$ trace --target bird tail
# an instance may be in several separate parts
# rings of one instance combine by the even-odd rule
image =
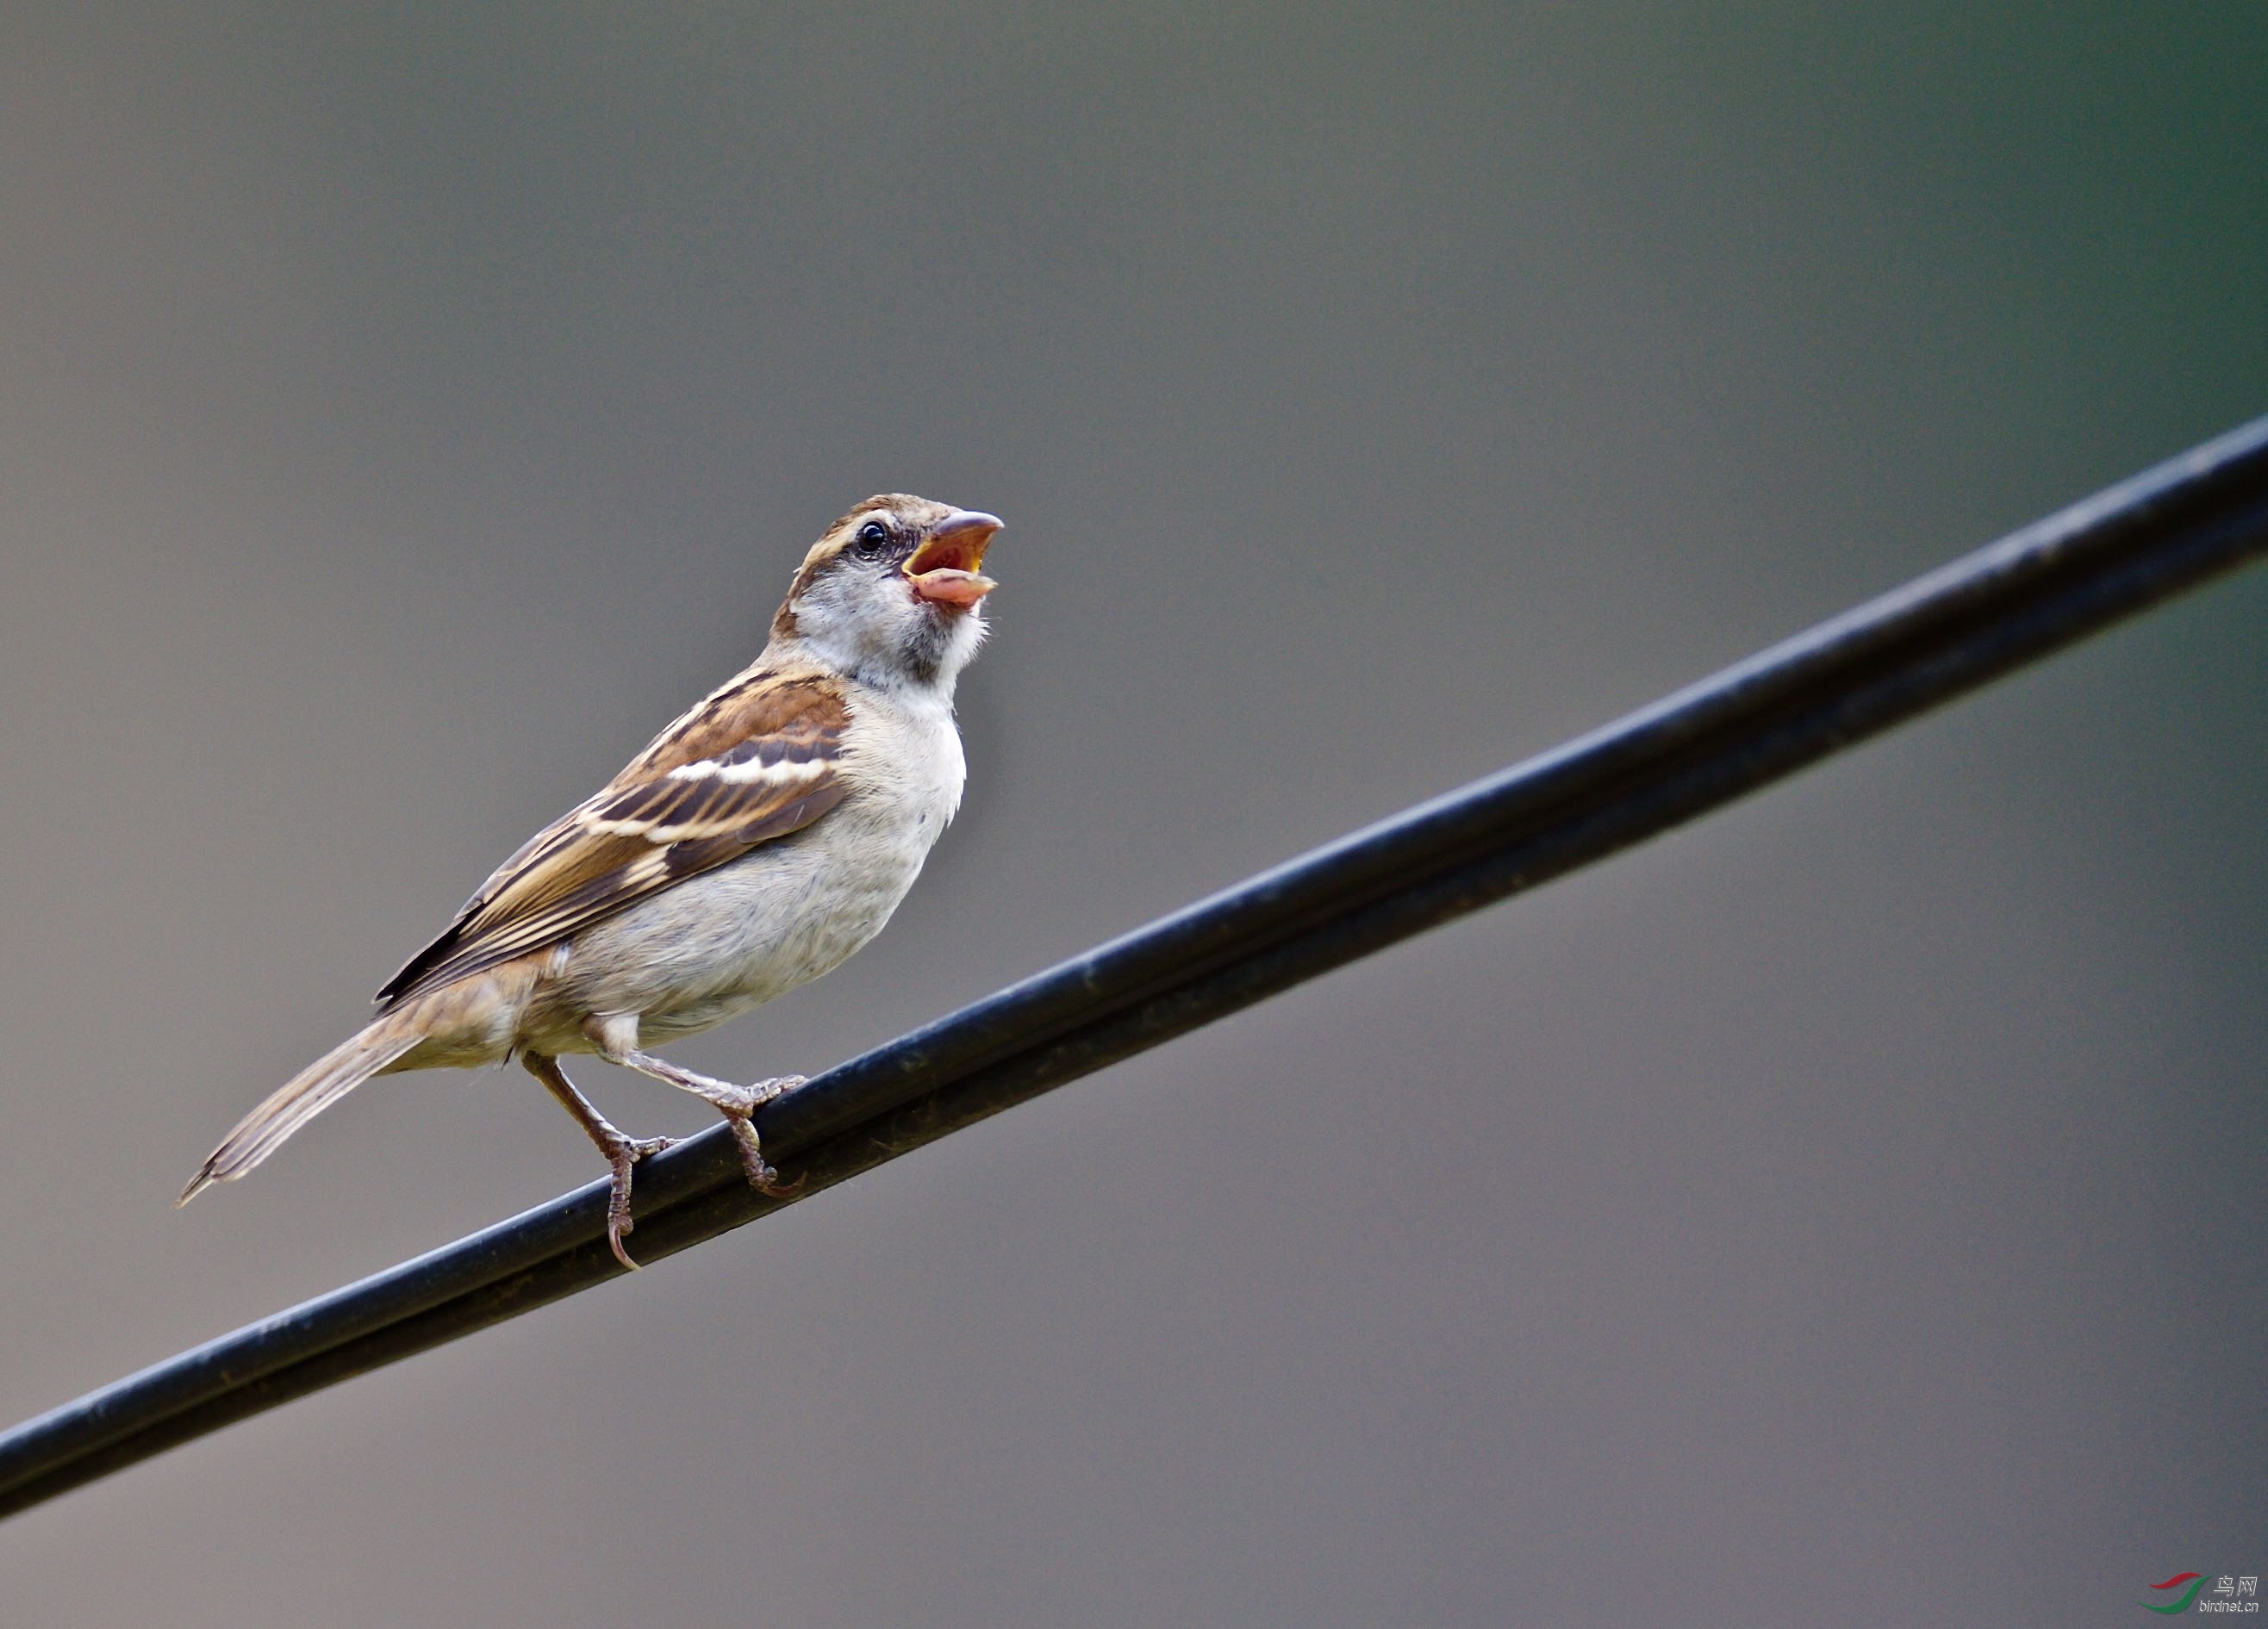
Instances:
[[[400,1060],[426,1037],[414,1006],[387,1014],[304,1069],[243,1118],[207,1159],[176,1203],[183,1206],[212,1183],[237,1179],[258,1165],[310,1119],[357,1086]]]

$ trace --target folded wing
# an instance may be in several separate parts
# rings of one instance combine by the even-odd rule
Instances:
[[[839,803],[848,790],[839,773],[848,716],[841,694],[822,675],[794,676],[758,668],[722,688],[670,727],[601,791],[528,841],[467,903],[449,928],[391,979],[377,997],[382,1011],[430,989],[564,939],[639,900],[810,825]]]

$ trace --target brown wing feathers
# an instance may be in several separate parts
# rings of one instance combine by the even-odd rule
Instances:
[[[470,899],[448,930],[404,967],[378,994],[381,1008],[560,940],[660,890],[809,825],[836,804],[847,791],[836,770],[849,716],[837,688],[820,676],[788,676],[759,667],[727,684],[662,733],[601,791],[523,846]]]

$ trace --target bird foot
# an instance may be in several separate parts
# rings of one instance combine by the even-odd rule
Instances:
[[[762,1154],[760,1139],[750,1117],[753,1112],[742,1112],[720,1108],[733,1133],[747,1178],[756,1190],[774,1199],[792,1199],[802,1192],[806,1179],[800,1177],[791,1184],[782,1184],[777,1170],[767,1163]]]
[[[639,1264],[630,1257],[624,1245],[622,1236],[636,1230],[630,1209],[633,1172],[639,1161],[664,1151],[683,1140],[673,1137],[634,1138],[617,1133],[600,1145],[612,1172],[612,1185],[608,1211],[608,1239],[614,1255],[627,1269],[637,1270]]]
[[[768,1079],[743,1088],[716,1082],[706,1082],[711,1090],[703,1094],[718,1109],[731,1128],[750,1185],[771,1198],[790,1199],[801,1192],[805,1179],[799,1178],[792,1184],[781,1184],[778,1171],[765,1160],[752,1117],[760,1108],[804,1084],[806,1077],[797,1075]]]
[[[793,1075],[773,1078],[742,1086],[697,1074],[649,1053],[631,1049],[618,1054],[607,1054],[612,1060],[698,1096],[717,1109],[731,1126],[749,1184],[769,1197],[787,1200],[802,1192],[802,1179],[792,1185],[781,1184],[778,1171],[765,1161],[752,1118],[763,1106],[806,1083],[806,1076]]]

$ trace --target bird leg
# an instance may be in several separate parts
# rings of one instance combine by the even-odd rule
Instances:
[[[566,1076],[555,1057],[526,1053],[520,1059],[526,1069],[540,1080],[584,1129],[608,1163],[613,1179],[608,1214],[608,1236],[612,1251],[626,1268],[635,1270],[638,1265],[628,1253],[622,1238],[635,1229],[630,1209],[633,1170],[639,1160],[673,1147],[680,1140],[666,1136],[644,1139],[631,1138],[611,1124]]]
[[[782,1185],[778,1171],[765,1161],[752,1117],[764,1105],[805,1083],[805,1076],[777,1077],[743,1087],[698,1075],[649,1053],[630,1048],[617,1060],[630,1068],[700,1097],[719,1111],[731,1128],[748,1180],[757,1190],[772,1198],[789,1198],[802,1191],[802,1178],[792,1185]]]
[[[673,1085],[703,1098],[718,1110],[731,1127],[748,1182],[769,1197],[787,1199],[801,1192],[803,1180],[783,1185],[777,1170],[765,1161],[752,1117],[760,1108],[806,1082],[804,1076],[784,1076],[740,1086],[703,1076],[633,1047],[608,1048],[601,1042],[601,1054],[611,1061]]]

